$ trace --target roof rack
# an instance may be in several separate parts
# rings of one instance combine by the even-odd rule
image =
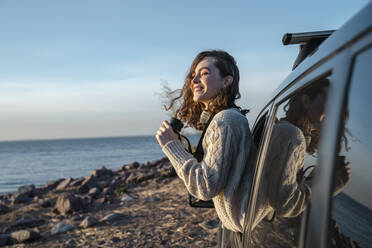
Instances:
[[[288,33],[284,34],[282,39],[283,45],[287,45],[298,44],[300,45],[300,50],[292,69],[293,70],[307,57],[311,55],[316,51],[320,44],[332,34],[335,30],[328,30],[326,31],[307,32],[299,33]]]

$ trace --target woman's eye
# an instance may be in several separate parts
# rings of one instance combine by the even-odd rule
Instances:
[[[201,75],[204,76],[208,75],[210,73],[208,72],[202,72]]]

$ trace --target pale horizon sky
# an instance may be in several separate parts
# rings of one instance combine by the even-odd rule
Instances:
[[[45,0],[23,1],[0,0],[0,117],[0,141],[18,140],[143,135],[154,135],[162,120],[169,118],[156,94],[162,91],[162,82],[166,81],[172,89],[180,88],[190,64],[198,52],[208,49],[222,49],[235,56],[241,73],[240,90],[243,98],[237,104],[252,111],[247,116],[251,127],[257,114],[273,91],[290,72],[298,51],[298,46],[283,46],[281,40],[284,33],[338,29],[367,4],[368,0],[340,1],[276,1],[269,4],[264,1],[111,1],[49,1]]]

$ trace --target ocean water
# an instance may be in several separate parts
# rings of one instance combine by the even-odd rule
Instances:
[[[107,168],[116,170],[122,165],[137,161],[141,163],[162,158],[164,155],[154,136],[136,136],[131,137],[97,138],[26,141],[0,142],[0,194],[17,190],[19,186],[31,184],[38,186],[43,185],[46,181],[70,177],[75,178],[89,175],[91,171],[102,166]],[[193,144],[198,141],[196,136],[189,137]]]

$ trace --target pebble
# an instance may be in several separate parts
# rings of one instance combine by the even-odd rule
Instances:
[[[125,215],[118,213],[113,213],[108,215],[107,214],[104,218],[103,217],[101,221],[113,222],[114,221],[120,218],[123,218]]]
[[[68,224],[64,222],[61,222],[59,223],[53,227],[51,233],[54,234],[63,233],[67,232],[72,229],[72,225]]]

